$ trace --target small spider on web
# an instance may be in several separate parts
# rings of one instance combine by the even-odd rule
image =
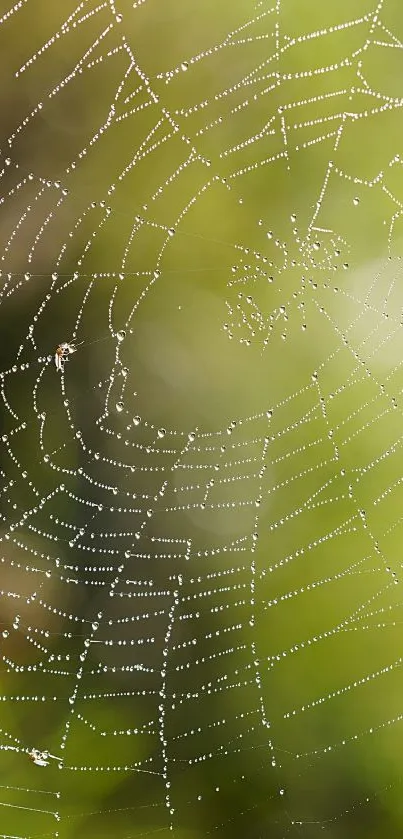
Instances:
[[[55,353],[54,359],[56,368],[58,372],[63,372],[65,363],[69,358],[72,354],[76,352],[78,346],[81,346],[73,342],[61,342],[57,347]]]
[[[46,750],[42,751],[35,748],[32,748],[28,753],[29,758],[33,761],[36,765],[44,767],[49,765],[50,758],[56,760],[60,762],[61,758],[51,754]]]

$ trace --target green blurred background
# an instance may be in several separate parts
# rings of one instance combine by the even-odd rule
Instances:
[[[3,481],[0,619],[4,635],[1,678],[0,837],[124,838],[167,833],[181,839],[206,837],[392,837],[403,836],[402,781],[401,431],[402,427],[402,116],[403,10],[396,0],[337,2],[213,2],[62,3],[34,0],[0,12],[2,141],[1,238],[2,471]],[[74,339],[81,344],[59,377],[51,360],[59,342]],[[33,746],[62,758],[40,768],[27,757]]]

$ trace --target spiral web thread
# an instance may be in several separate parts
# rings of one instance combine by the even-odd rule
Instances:
[[[32,52],[33,25],[40,5],[21,0],[0,16],[3,42],[15,44],[16,66],[8,67],[14,127],[3,140],[1,213],[2,431],[1,606],[3,662],[1,696],[2,837],[138,836],[171,830],[176,835],[236,835],[289,836],[343,835],[368,809],[373,816],[399,793],[401,724],[400,586],[401,398],[402,271],[398,244],[403,211],[400,161],[402,101],[395,75],[402,59],[403,19],[390,2],[352,2],[327,11],[314,2],[302,16],[290,1],[228,4],[224,11],[209,3],[195,13],[178,2],[163,13],[151,1],[66,4],[52,13],[45,39]],[[164,423],[145,396],[148,376],[139,372],[138,330],[147,307],[160,299],[168,320],[189,317],[186,296],[168,308],[176,281],[185,277],[218,290],[224,299],[219,339],[258,360],[265,373],[258,395],[229,406],[221,424],[213,412]],[[58,373],[53,355],[62,340],[78,345]]]

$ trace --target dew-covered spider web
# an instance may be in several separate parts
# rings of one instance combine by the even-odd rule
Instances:
[[[187,2],[21,0],[0,12],[1,117],[0,284],[1,363],[0,688],[0,837],[10,839],[129,839],[168,835],[184,839],[212,836],[260,839],[393,838],[403,836],[403,620],[401,580],[403,521],[403,10],[396,0]]]

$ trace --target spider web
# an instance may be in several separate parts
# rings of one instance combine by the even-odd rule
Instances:
[[[403,15],[393,0],[298,4],[289,0],[229,3],[89,2],[54,4],[21,0],[0,15],[3,59],[1,193],[2,454],[1,557],[1,837],[136,837],[167,833],[185,839],[211,835],[264,837],[369,836],[401,836],[402,675],[400,566],[402,475],[402,238],[401,87]],[[54,354],[61,341],[76,345],[60,373],[55,369]]]

